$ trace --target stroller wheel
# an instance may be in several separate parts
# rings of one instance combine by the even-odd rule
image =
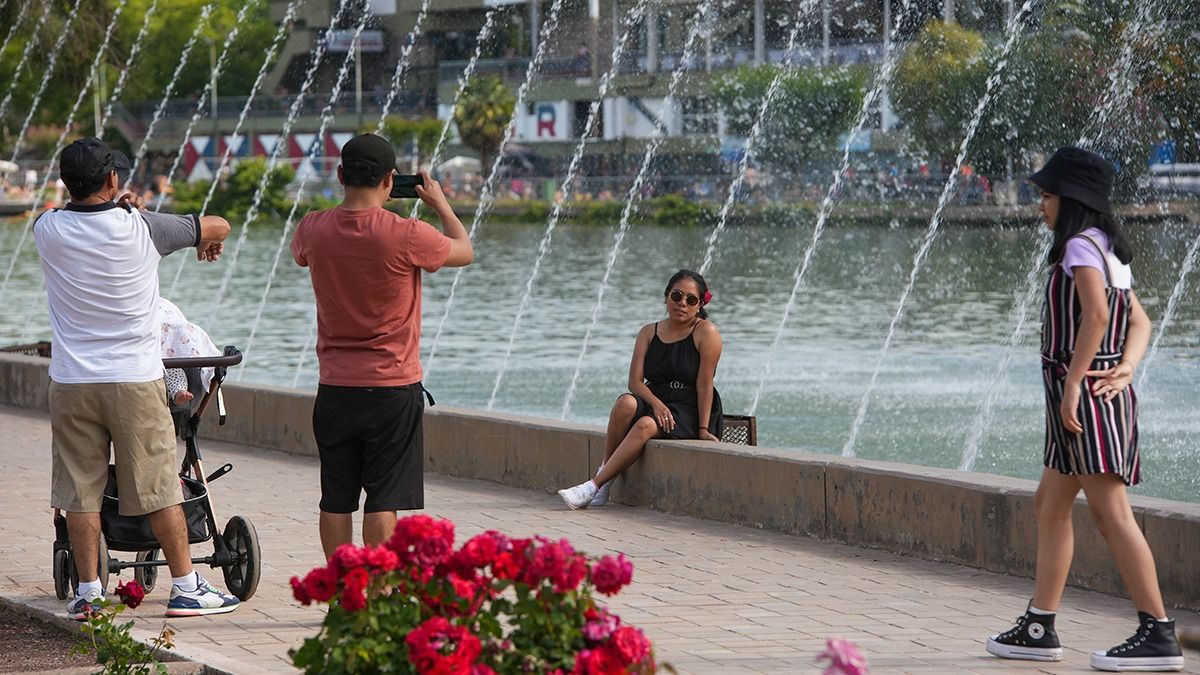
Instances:
[[[242,601],[248,600],[255,594],[259,580],[261,559],[259,543],[255,529],[248,519],[240,516],[234,516],[228,521],[223,534],[224,541],[236,560],[230,565],[222,568],[227,589]]]
[[[158,567],[136,567],[134,571],[134,577],[144,588],[147,593],[151,592],[155,588],[158,572]],[[159,560],[159,549],[150,549],[152,550],[138,552],[135,559],[140,562],[145,561],[155,561]]]
[[[58,549],[53,552],[53,574],[55,591],[56,597],[60,600],[66,600],[71,583],[69,567],[70,563],[70,551],[63,549]]]
[[[109,575],[109,562],[108,547],[103,535],[104,534],[100,534],[98,544],[98,552],[97,565],[98,579],[101,585],[102,591],[107,592],[107,587]],[[78,590],[79,579],[78,572],[75,566],[73,555],[68,551],[67,560],[67,570],[72,594],[76,594]]]

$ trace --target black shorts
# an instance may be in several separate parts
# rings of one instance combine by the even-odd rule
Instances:
[[[319,452],[321,471],[321,510],[330,513],[351,513],[357,511],[360,492],[365,492],[364,512],[423,509],[423,448],[422,419],[425,400],[421,383],[396,387],[351,387],[319,385],[313,412],[313,429]]]

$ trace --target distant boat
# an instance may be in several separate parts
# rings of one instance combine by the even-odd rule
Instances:
[[[0,199],[0,216],[10,216],[21,215],[35,209],[37,202],[35,199],[30,198],[28,199]]]

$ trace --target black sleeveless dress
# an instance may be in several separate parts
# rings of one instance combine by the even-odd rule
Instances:
[[[694,342],[694,329],[683,339],[669,343],[663,342],[658,336],[656,322],[655,331],[646,353],[643,366],[643,374],[646,384],[653,394],[669,408],[675,421],[675,426],[669,433],[661,429],[670,439],[697,439],[699,430],[698,395],[696,383],[702,358]],[[723,415],[720,395],[714,386],[708,431],[720,439],[723,428]],[[634,422],[644,416],[654,417],[653,409],[648,402],[632,394],[638,402]]]

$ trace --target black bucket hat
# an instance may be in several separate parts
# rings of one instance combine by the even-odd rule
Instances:
[[[353,138],[345,143],[340,152],[341,163],[344,174],[377,180],[395,171],[396,155],[390,143],[380,136],[373,134],[363,134]]]
[[[1059,148],[1040,170],[1030,176],[1029,180],[1046,192],[1073,199],[1099,212],[1112,215],[1114,211],[1110,201],[1114,172],[1112,164],[1101,156],[1088,150],[1070,146]]]
[[[108,173],[118,168],[116,155],[103,141],[94,137],[84,137],[71,143],[60,153],[60,177],[69,186],[85,186],[104,179]]]

